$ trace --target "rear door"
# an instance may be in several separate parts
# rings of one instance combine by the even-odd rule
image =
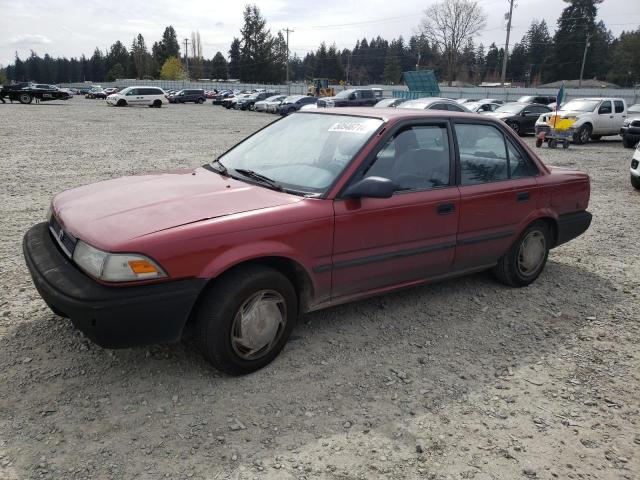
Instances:
[[[370,162],[366,162],[350,182],[352,183],[365,177],[376,176],[390,179],[396,184],[396,191],[391,198],[336,199],[334,203],[335,221],[332,297],[337,298],[436,277],[448,271],[452,267],[458,223],[459,193],[455,185],[452,157],[453,145],[448,121],[419,122],[399,128],[381,146]]]
[[[612,129],[611,132],[617,134],[622,126],[627,116],[627,113],[625,109],[625,103],[621,100],[613,100],[614,108]]]
[[[510,139],[508,134],[497,126],[456,119],[454,128],[459,159],[460,216],[454,269],[461,271],[494,264],[508,249],[515,240],[522,226],[536,212],[539,193],[536,178],[538,170],[518,144]]]

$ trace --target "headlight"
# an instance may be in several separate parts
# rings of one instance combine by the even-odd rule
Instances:
[[[73,254],[73,259],[80,268],[90,275],[103,281],[116,282],[143,280],[166,277],[166,273],[152,260],[142,255],[136,254],[113,254],[99,250],[81,241],[78,241]]]
[[[632,120],[630,119],[625,119],[623,123],[624,126],[629,126]]]

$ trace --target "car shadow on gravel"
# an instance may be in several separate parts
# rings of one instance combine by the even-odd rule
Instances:
[[[294,430],[296,442],[314,441],[320,436],[343,432],[346,424],[386,435],[384,424],[398,416],[430,411],[509,376],[513,370],[530,365],[574,342],[577,331],[592,318],[607,318],[612,305],[625,300],[608,279],[578,266],[550,261],[544,273],[533,286],[517,290],[502,286],[485,273],[390,294],[309,314],[302,318],[285,350],[270,366],[249,376],[234,378],[220,375],[187,343],[111,351],[96,346],[72,328],[70,321],[56,317],[43,307],[7,331],[0,341],[4,389],[0,394],[0,437],[13,439],[6,449],[8,454],[30,446],[47,431],[64,441],[49,457],[66,454],[81,459],[92,452],[91,441],[98,439],[106,450],[164,433],[186,437],[197,436],[200,423],[214,436],[199,443],[213,442],[211,448],[226,454],[246,441],[239,438],[216,442],[210,438],[242,431],[242,438],[257,444],[268,444],[277,432]],[[189,451],[189,445],[177,446],[176,454]]]

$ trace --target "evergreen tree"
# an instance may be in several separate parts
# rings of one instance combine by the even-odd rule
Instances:
[[[400,63],[398,57],[396,53],[393,49],[389,49],[386,56],[383,76],[385,84],[395,84],[400,81],[400,77],[402,73],[400,67]]]
[[[220,80],[227,80],[229,77],[229,66],[227,61],[222,53],[218,51],[213,58],[211,62],[211,79]]]
[[[530,64],[531,75],[529,80],[533,84],[535,78],[542,82],[546,82],[553,73],[553,67],[548,65],[552,61],[553,49],[553,42],[545,20],[539,22],[534,20],[529,29],[525,35],[528,46],[528,56]]]
[[[148,58],[149,54],[143,37],[140,33],[133,39],[131,50],[132,58],[137,78],[141,79],[148,75],[153,75],[153,72],[148,70],[149,66],[149,62]]]
[[[172,57],[180,58],[180,47],[175,29],[171,26],[166,27],[164,31],[160,42],[155,42],[152,47],[152,53],[155,63],[159,68],[164,65],[167,58]]]
[[[238,79],[240,76],[241,47],[241,42],[239,38],[234,38],[231,44],[229,52],[229,77],[233,79]]]
[[[112,44],[106,56],[105,61],[105,71],[111,71],[112,67],[118,64],[123,68],[128,63],[129,54],[125,46],[119,40]],[[121,75],[119,78],[123,78]]]
[[[104,57],[101,51],[96,47],[92,56],[88,62],[88,72],[87,79],[96,82],[102,81],[104,77]]]
[[[640,55],[637,54],[640,52],[640,27],[636,30],[631,32],[622,32],[619,38],[613,42],[611,49],[611,69],[606,79],[624,87],[632,88],[636,83],[640,83]]]
[[[569,4],[562,12],[557,24],[557,28],[554,38],[554,70],[558,79],[579,79],[583,53],[588,36],[594,36],[596,32],[597,5],[604,0],[562,0]],[[584,78],[591,78],[595,72],[594,66],[596,62],[603,61],[602,57],[598,59],[592,54],[587,56],[585,65]]]
[[[255,5],[246,5],[245,9],[243,13],[244,19],[244,24],[241,30],[240,71],[240,80],[248,82],[258,82],[263,81],[270,76],[271,62],[273,58],[272,51],[274,41],[269,29],[266,28],[266,19],[262,16],[258,7]]]
[[[108,81],[114,81],[118,79],[124,78],[126,73],[125,68],[120,63],[116,63],[116,64],[112,66],[107,74],[106,73],[105,80]]]

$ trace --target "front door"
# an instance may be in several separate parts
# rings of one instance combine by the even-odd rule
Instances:
[[[539,195],[539,190],[536,178],[538,172],[537,168],[521,148],[496,126],[470,123],[455,123],[455,130],[460,162],[460,187],[461,201],[455,265],[455,269],[461,271],[490,265],[494,263],[506,252],[517,237],[523,221],[536,211]]]
[[[361,171],[351,182],[370,176],[386,177],[395,183],[397,192],[390,198],[336,199],[334,203],[335,217],[332,294],[333,299],[410,283],[443,274],[451,267],[454,257],[459,205],[459,193],[452,174],[452,146],[448,123],[431,122],[399,129],[381,148],[367,169]]]

